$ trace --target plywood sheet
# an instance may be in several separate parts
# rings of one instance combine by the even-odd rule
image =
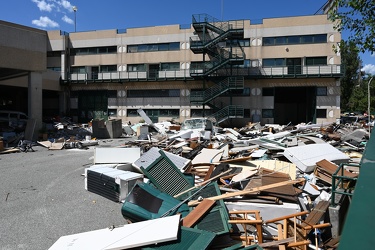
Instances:
[[[296,177],[296,165],[292,163],[284,161],[276,160],[255,160],[253,161],[248,161],[248,163],[249,163],[255,167],[259,168],[263,168],[275,171],[284,173],[289,174],[290,177],[293,181]]]
[[[62,249],[79,250],[85,249],[96,250],[106,250],[129,249],[137,247],[169,241],[177,239],[178,235],[180,220],[180,215],[175,215],[173,216],[129,224],[116,228],[112,230],[108,228],[104,229],[60,237],[48,250],[58,250]]]

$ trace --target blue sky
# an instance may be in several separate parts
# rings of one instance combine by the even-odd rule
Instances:
[[[45,30],[60,30],[68,32],[74,32],[75,27],[74,20],[76,20],[76,27],[77,31],[84,31],[114,29],[120,29],[151,26],[179,24],[184,25],[188,25],[191,23],[192,15],[206,13],[219,19],[226,20],[244,19],[254,21],[266,18],[311,15],[315,14],[324,4],[327,0],[265,0],[261,1],[249,0],[190,0],[186,1],[166,0],[135,0],[131,1],[127,0],[76,0],[72,1],[62,0],[13,0],[4,2],[0,9],[0,19],[6,21]],[[375,75],[375,57],[366,52],[361,58],[366,72]],[[73,6],[77,6],[77,10],[74,14]]]

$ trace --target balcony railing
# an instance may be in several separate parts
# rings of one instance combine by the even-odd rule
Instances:
[[[157,71],[153,70],[134,72],[127,72],[123,71],[100,73],[76,73],[70,74],[68,80],[72,82],[103,81],[146,81],[179,80],[193,79],[190,75],[203,75],[209,68],[213,68],[216,64],[209,61],[204,64],[192,66],[190,69],[173,71]],[[211,74],[221,76],[229,74],[233,76],[238,76],[262,78],[282,77],[286,78],[305,77],[332,77],[341,76],[343,72],[342,65],[327,65],[325,66],[292,66],[270,67],[236,67],[219,69]]]
[[[117,81],[122,80],[126,81],[149,80],[182,79],[191,78],[189,70],[165,71],[160,71],[150,70],[148,71],[127,72],[121,71],[114,72],[96,73],[76,73],[70,74],[69,80],[74,82],[75,81],[79,82],[80,81]]]

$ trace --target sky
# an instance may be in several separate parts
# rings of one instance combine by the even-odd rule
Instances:
[[[313,15],[325,4],[326,0],[231,0],[190,0],[186,1],[170,0],[76,0],[69,1],[65,0],[10,0],[3,3],[0,9],[0,20],[45,30],[59,30],[67,32],[118,29],[123,29],[164,25],[190,25],[193,14],[207,14],[221,20],[239,20],[243,19],[254,21],[268,18]],[[375,55],[366,53],[360,55],[363,65],[363,70],[375,76]],[[343,38],[347,36],[344,31]],[[72,11],[75,5],[76,11]]]

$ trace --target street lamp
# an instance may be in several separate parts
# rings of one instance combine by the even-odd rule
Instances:
[[[76,6],[73,6],[72,8],[74,12],[74,21],[75,33],[76,31],[76,13],[78,9]]]

